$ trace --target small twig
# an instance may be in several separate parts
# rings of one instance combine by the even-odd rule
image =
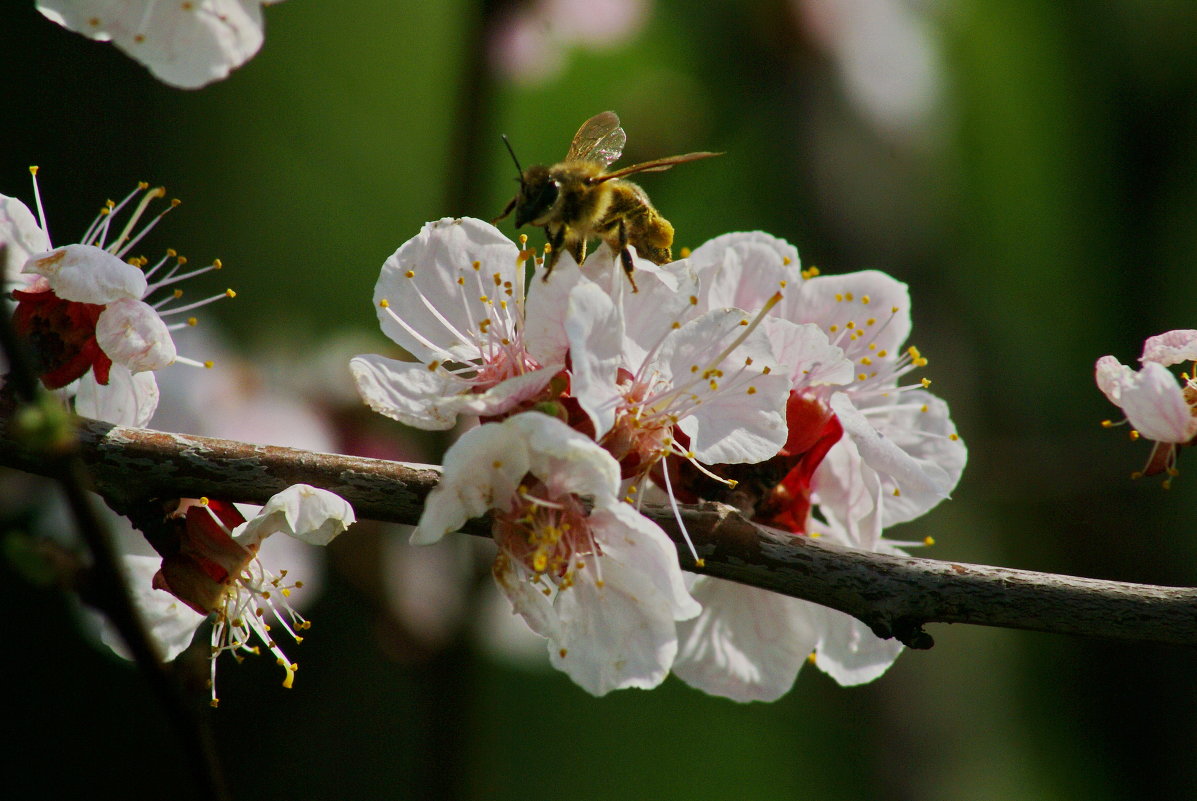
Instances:
[[[1197,645],[1197,589],[1134,584],[860,551],[805,537],[783,536],[745,521],[727,506],[684,506],[684,523],[706,565],[696,568],[669,509],[646,507],[646,514],[661,525],[678,546],[683,567],[825,605],[862,619],[881,637],[895,637],[911,647],[926,648],[932,643],[922,626],[935,622],[962,623],[1147,642]],[[417,523],[425,497],[439,479],[439,468],[113,426],[86,420],[80,427],[81,453],[99,491],[118,507],[151,497],[206,496],[260,504],[291,483],[304,482],[336,492],[351,502],[360,517],[406,524]],[[45,475],[44,464],[17,443],[0,436],[0,464]],[[475,519],[465,529],[471,534],[489,535],[487,521]]]

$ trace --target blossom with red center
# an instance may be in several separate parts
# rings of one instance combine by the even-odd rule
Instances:
[[[150,557],[126,556],[126,568],[132,580],[131,589],[150,633],[156,637],[168,661],[185,649],[199,625],[210,616],[214,619],[211,638],[212,706],[218,703],[215,686],[216,659],[227,651],[239,659],[244,653],[258,654],[263,645],[285,671],[284,686],[291,687],[297,666],[284,653],[273,632],[279,628],[299,643],[310,624],[288,602],[293,589],[302,588],[302,582],[288,582],[286,569],[276,573],[262,563],[259,553],[263,541],[272,534],[284,533],[311,545],[326,545],[356,520],[351,506],[336,494],[299,483],[273,496],[248,523],[234,504],[217,500],[182,500],[162,525],[146,535],[162,559],[150,582],[142,581]],[[112,645],[112,632],[107,630],[103,638]]]
[[[902,386],[902,377],[927,363],[916,348],[902,348],[911,329],[907,287],[877,270],[824,278],[815,270],[802,270],[794,247],[759,232],[723,236],[697,249],[687,261],[700,283],[694,313],[735,303],[749,309],[761,307],[773,293],[782,293],[763,328],[791,381],[787,441],[778,455],[760,464],[711,466],[710,473],[736,484],[721,491],[716,483],[691,471],[678,477],[695,499],[715,497],[738,506],[755,521],[794,534],[820,536],[857,548],[900,554],[897,544],[880,536],[884,527],[917,517],[945,498],[960,476],[967,455],[951,424],[946,405],[926,391],[927,381]],[[842,685],[870,681],[885,671],[903,648],[897,642],[880,640],[857,620],[818,606],[705,576],[692,583],[692,593],[705,606],[701,617],[679,624],[680,648],[674,672],[703,691],[740,700],[772,700],[787,692],[808,656]]]
[[[1167,473],[1166,487],[1175,473],[1179,447],[1197,442],[1197,330],[1174,330],[1146,339],[1140,361],[1142,368],[1136,372],[1111,356],[1104,356],[1096,362],[1095,376],[1098,386],[1110,401],[1121,408],[1131,426],[1133,438],[1143,437],[1153,442],[1153,448],[1147,466],[1134,477]],[[1180,376],[1179,383],[1168,367],[1185,362],[1191,363],[1190,370]],[[1106,421],[1107,428],[1115,423]]]
[[[52,249],[36,183],[36,168],[31,169],[41,224],[35,222],[32,213],[17,200],[0,196],[0,241],[11,253],[6,268],[16,266],[11,257],[20,254],[22,274],[31,278],[11,292],[17,304],[13,314],[14,328],[31,347],[42,383],[49,389],[64,389],[75,396],[76,412],[118,424],[145,425],[157,407],[158,391],[153,372],[174,363],[201,364],[178,356],[170,331],[196,322],[194,316],[170,325],[164,318],[186,314],[221,297],[233,296],[232,290],[197,302],[178,305],[182,292],[176,288],[166,297],[149,304],[145,299],[159,290],[222,266],[218,261],[204,268],[183,272],[187,260],[171,250],[154,265],[130,252],[177,201],[137,228],[151,203],[165,195],[164,189],[141,184],[119,203],[108,201],[79,243]],[[122,212],[131,208],[127,220],[117,223]]]
[[[500,550],[493,569],[497,584],[531,628],[547,639],[551,663],[595,696],[626,687],[653,688],[666,677],[677,649],[676,622],[696,616],[700,609],[686,591],[674,547],[662,530],[619,499],[619,464],[600,446],[553,417],[528,411],[466,432],[445,454],[443,479],[429,495],[412,543],[426,545],[459,528],[469,519],[494,510],[494,536]]]

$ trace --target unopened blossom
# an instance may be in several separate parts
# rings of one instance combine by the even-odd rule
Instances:
[[[528,255],[490,224],[472,218],[444,219],[430,223],[386,260],[373,294],[382,331],[417,360],[403,361],[375,355],[356,356],[349,365],[361,396],[375,411],[417,428],[436,430],[452,428],[460,414],[497,418],[544,397],[550,381],[563,368],[567,342],[558,322],[565,300],[559,296],[562,284],[544,283],[525,299],[524,272]]]
[[[1095,378],[1098,386],[1108,399],[1122,410],[1133,429],[1133,436],[1146,438],[1154,443],[1148,466],[1139,475],[1151,475],[1164,472],[1174,475],[1179,446],[1193,444],[1197,431],[1197,330],[1174,330],[1146,339],[1140,360],[1141,367],[1137,372],[1109,355],[1100,358],[1095,365]],[[1168,368],[1185,362],[1192,364],[1188,372],[1182,374],[1179,381]]]
[[[660,528],[619,499],[620,465],[592,440],[552,417],[536,412],[527,412],[470,430],[445,453],[443,479],[429,495],[412,543],[431,543],[460,528],[469,519],[493,511],[493,534],[500,551],[493,570],[497,584],[530,627],[548,640],[550,662],[596,696],[619,688],[653,688],[667,676],[677,649],[676,622],[694,617],[700,609],[685,589],[674,546]]]
[[[164,318],[186,314],[216,299],[235,294],[230,291],[194,303],[178,304],[182,291],[174,289],[164,295],[159,291],[221,266],[220,262],[194,270],[183,271],[187,260],[171,250],[152,266],[144,257],[131,255],[134,247],[178,201],[143,221],[150,204],[166,195],[164,190],[142,183],[119,203],[108,201],[78,243],[53,248],[38,198],[40,225],[21,201],[1,195],[0,239],[9,254],[23,258],[20,269],[25,281],[11,292],[17,304],[13,314],[14,328],[29,344],[42,383],[50,390],[64,389],[75,396],[75,410],[81,414],[119,424],[140,426],[148,422],[158,403],[158,389],[152,372],[177,362],[200,364],[178,356],[170,331],[195,323],[193,316],[172,324]]]
[[[149,536],[161,559],[136,555],[125,556],[131,590],[146,626],[169,661],[189,644],[195,631],[204,620],[212,616],[211,653],[212,705],[218,702],[215,686],[216,659],[227,651],[237,656],[268,650],[284,670],[284,687],[291,687],[297,665],[288,658],[278,641],[282,631],[299,643],[310,624],[288,601],[292,592],[303,584],[287,580],[287,570],[274,570],[262,562],[260,548],[271,534],[283,533],[311,545],[326,545],[356,520],[350,504],[330,492],[299,483],[273,496],[249,522],[231,503],[215,500],[183,500],[170,514],[164,527]],[[123,654],[110,627],[102,635],[104,641]],[[150,566],[157,565],[149,581],[145,580]]]
[[[224,78],[255,55],[263,43],[262,7],[282,0],[173,0],[169,2],[154,0],[38,0],[37,8],[47,18],[75,32],[99,41],[111,41],[126,54],[148,67],[152,74],[166,84],[181,88],[198,88]]]

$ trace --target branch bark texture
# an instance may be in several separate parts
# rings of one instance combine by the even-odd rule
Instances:
[[[961,623],[1147,642],[1197,645],[1197,589],[1125,583],[997,567],[859,551],[808,538],[780,534],[748,522],[729,507],[713,504],[683,507],[682,518],[704,564],[696,566],[672,512],[664,507],[645,507],[644,512],[661,526],[677,544],[682,567],[832,607],[865,621],[879,637],[895,637],[913,648],[929,648],[933,642],[922,626],[932,622]],[[117,511],[156,498],[204,496],[260,504],[292,483],[306,483],[338,493],[352,504],[359,517],[404,524],[416,524],[428,493],[440,478],[438,467],[256,445],[83,421],[80,431],[81,453],[98,490]],[[45,457],[8,438],[0,437],[0,465],[42,475],[51,473]],[[486,536],[490,528],[483,519],[469,523],[466,532]]]

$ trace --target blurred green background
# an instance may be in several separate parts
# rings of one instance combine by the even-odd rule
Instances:
[[[674,0],[635,4],[640,21],[610,43],[568,40],[565,20],[596,26],[601,4],[546,3],[293,0],[268,9],[264,50],[228,80],[193,93],[168,89],[119,52],[49,24],[27,2],[8,4],[0,31],[0,193],[31,199],[26,166],[37,163],[53,236],[62,244],[81,232],[101,201],[145,178],[185,200],[154,236],[201,262],[220,256],[239,298],[208,310],[242,358],[298,363],[344,334],[362,337],[343,354],[387,350],[369,301],[381,262],[427,220],[451,214],[493,218],[514,191],[514,170],[498,136],[507,133],[524,164],[559,160],[581,120],[610,107],[628,130],[626,163],[695,149],[728,153],[642,182],[689,247],[731,230],[761,229],[786,238],[826,273],[880,267],[912,286],[916,342],[972,456],[954,499],[891,535],[939,542],[919,555],[1130,581],[1197,585],[1197,551],[1189,519],[1197,493],[1197,466],[1185,464],[1173,490],[1130,478],[1148,449],[1098,425],[1116,412],[1092,385],[1092,362],[1107,352],[1131,362],[1147,335],[1197,325],[1197,5],[1188,0],[1073,2],[1042,0],[807,0],[696,4]],[[392,532],[368,529],[337,541],[292,692],[284,692],[268,659],[221,665],[222,708],[210,718],[236,798],[1074,799],[1197,798],[1197,652],[966,627],[931,626],[935,649],[904,655],[884,678],[846,690],[809,668],[781,702],[745,706],[705,696],[671,679],[659,690],[591,698],[560,675],[490,659],[466,636],[418,647],[378,596],[377,551]],[[71,603],[56,590],[32,585],[5,563],[0,571],[6,634],[1,658],[12,797],[194,798],[179,748],[135,670],[80,637]],[[503,29],[523,13],[532,57],[557,64],[501,68]],[[398,441],[398,426],[341,409],[343,427]],[[438,442],[424,439],[419,458],[435,459]]]

